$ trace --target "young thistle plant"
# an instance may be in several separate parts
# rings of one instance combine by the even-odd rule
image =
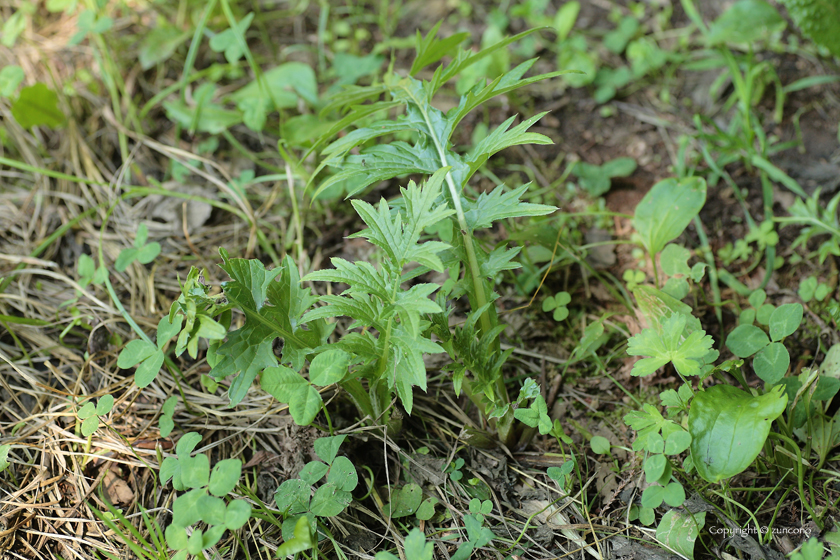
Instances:
[[[499,337],[503,329],[495,310],[494,280],[500,272],[518,268],[515,259],[520,249],[501,246],[487,251],[475,234],[503,219],[551,214],[555,207],[521,202],[528,185],[509,190],[502,185],[473,199],[464,192],[472,176],[494,154],[512,145],[552,143],[548,137],[527,130],[545,114],[538,114],[513,127],[515,116],[506,120],[470,151],[452,148],[452,136],[465,117],[490,99],[563,72],[522,78],[537,60],[529,60],[488,83],[481,82],[460,98],[459,105],[445,113],[432,104],[442,87],[474,63],[535,31],[524,32],[478,52],[458,47],[468,36],[464,33],[438,40],[439,23],[426,37],[417,36],[417,56],[406,77],[390,71],[379,85],[350,87],[334,96],[323,112],[344,115],[311,149],[316,151],[338,132],[354,124],[357,128],[321,149],[322,162],[311,176],[310,185],[328,168],[333,171],[320,182],[312,197],[341,182],[355,186],[347,194],[352,197],[372,184],[416,173],[430,177],[423,186],[410,182],[398,200],[373,205],[354,199],[351,203],[368,228],[352,236],[366,239],[382,252],[381,266],[333,258],[332,269],[311,272],[304,280],[343,283],[349,287],[341,294],[316,297],[300,285],[295,264],[287,257],[281,266],[269,271],[257,260],[231,259],[222,249],[223,266],[232,280],[223,284],[224,301],[209,296],[193,274],[171,315],[186,315],[191,329],[179,337],[178,351],[193,347],[200,326],[216,335],[216,315],[227,328],[233,307],[245,314],[245,325],[212,342],[208,360],[213,378],[235,376],[229,390],[232,405],[238,403],[259,374],[263,388],[288,405],[296,423],[310,424],[324,404],[317,388],[336,383],[347,391],[362,415],[377,423],[389,421],[394,394],[409,414],[413,406],[412,387],[427,387],[423,354],[448,353],[456,391],[464,391],[494,425],[502,442],[515,443],[514,411],[503,380],[502,367],[509,353],[500,350]],[[466,322],[452,333],[447,322],[452,307],[445,302],[466,296],[470,306]],[[535,413],[517,415],[534,427],[550,426],[544,409],[528,390],[516,401],[531,400]],[[352,321],[342,339],[327,345],[333,327],[326,319],[343,317]],[[409,282],[431,271],[448,273],[449,280],[443,284]],[[452,62],[438,65],[428,81],[416,78],[420,71],[448,56]],[[402,141],[376,143],[378,139],[399,133],[414,137],[413,145]],[[285,342],[279,361],[271,348],[276,337]],[[391,114],[400,108],[401,116],[373,122],[375,114]],[[440,238],[422,242],[423,236],[434,230]]]

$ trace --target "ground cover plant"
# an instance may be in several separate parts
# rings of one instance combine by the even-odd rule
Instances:
[[[840,119],[837,37],[840,5],[833,1],[636,2],[231,2],[132,3],[19,0],[0,4],[0,399],[0,557],[53,559],[426,558],[831,558],[838,554],[840,338],[837,286]]]

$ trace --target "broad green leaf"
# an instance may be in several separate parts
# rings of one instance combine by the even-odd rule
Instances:
[[[756,319],[758,323],[762,325],[769,326],[770,320],[771,317],[776,308],[772,304],[766,303],[757,309],[756,314]]]
[[[664,487],[663,498],[666,504],[672,507],[677,507],[682,506],[686,498],[683,486],[678,482],[671,482]]]
[[[94,415],[87,418],[82,422],[81,429],[81,433],[84,437],[88,437],[92,435],[99,427],[100,423],[98,416]]]
[[[574,26],[580,10],[580,3],[577,1],[570,1],[564,3],[557,11],[553,21],[553,26],[558,36],[558,41],[564,41],[568,36]]]
[[[264,390],[273,396],[279,401],[288,404],[291,416],[298,425],[310,425],[319,411],[323,402],[319,393],[309,382],[296,372],[285,366],[269,367],[264,370],[262,378],[262,386]]]
[[[358,483],[358,476],[355,468],[352,462],[346,457],[339,456],[335,458],[330,467],[327,482],[335,484],[341,490],[348,492],[352,492],[356,487]]]
[[[274,499],[279,510],[285,515],[289,516],[308,511],[309,509],[311,486],[302,480],[298,479],[290,479],[283,482],[275,492]]]
[[[662,476],[668,464],[668,461],[664,455],[660,454],[652,454],[644,463],[644,470],[647,482],[652,483],[658,481]]]
[[[223,497],[234,490],[239,480],[241,473],[242,464],[240,460],[231,458],[217,462],[212,471],[209,480],[209,492],[213,495],[219,497]]]
[[[298,474],[298,477],[309,485],[313,485],[322,479],[327,473],[330,467],[321,461],[309,461]]]
[[[700,531],[704,526],[706,512],[691,513],[674,509],[667,512],[663,516],[656,531],[657,540],[690,560],[694,559],[694,546]]]
[[[669,455],[677,455],[689,448],[691,441],[691,435],[687,432],[681,429],[678,429],[668,435],[665,439],[664,450],[664,454]]]
[[[138,56],[139,61],[143,70],[147,70],[159,63],[163,62],[170,58],[177,48],[187,40],[190,36],[189,31],[183,31],[167,23],[161,19],[156,27],[144,35],[140,45]]]
[[[54,128],[61,126],[64,122],[65,118],[58,105],[58,95],[42,83],[36,83],[35,85],[23,88],[19,96],[11,105],[11,114],[23,128],[29,129],[35,126],[44,125]]]
[[[775,309],[770,317],[769,324],[770,335],[773,342],[777,342],[787,336],[791,335],[797,330],[801,323],[803,315],[803,308],[801,304],[797,303],[790,303],[779,306]]]
[[[776,383],[783,378],[789,367],[790,363],[790,356],[788,350],[780,343],[776,342],[772,342],[760,350],[753,359],[753,366],[757,375],[767,384],[772,385]]]
[[[200,508],[200,499],[207,494],[203,488],[196,488],[178,496],[175,500],[172,507],[172,523],[180,527],[187,527],[199,521],[202,516]]]
[[[766,297],[766,293],[763,289],[759,289],[752,292],[749,297],[748,300],[751,306],[757,310],[765,303]]]
[[[287,540],[277,548],[277,556],[283,558],[296,555],[296,554],[313,548],[316,544],[315,540],[312,537],[312,530],[310,527],[308,517],[302,516],[295,522],[294,533],[294,538]]]
[[[420,506],[415,513],[417,519],[422,521],[426,521],[430,519],[434,516],[435,510],[435,506],[438,501],[437,499],[432,497],[433,498],[428,498],[422,502]]]
[[[323,437],[316,440],[313,445],[316,455],[323,461],[328,464],[332,464],[337,455],[339,449],[341,445],[345,440],[347,436],[345,435],[339,435],[341,436]]]
[[[687,276],[692,272],[688,266],[687,262],[690,257],[690,251],[681,245],[673,244],[668,244],[661,253],[660,260],[663,272],[669,276],[681,275]]]
[[[246,500],[233,500],[228,504],[225,515],[225,527],[232,531],[238,530],[240,528],[250,519],[251,513],[251,506]]]
[[[93,400],[89,401],[79,409],[77,413],[77,417],[84,420],[90,418],[96,414],[96,406]]]
[[[183,315],[177,315],[173,318],[174,320],[170,323],[170,316],[167,314],[160,319],[157,330],[156,343],[159,349],[162,349],[165,344],[174,336],[178,334],[181,330],[183,319]]]
[[[165,534],[166,543],[172,550],[181,550],[187,548],[188,537],[184,527],[172,523],[166,527]]]
[[[205,532],[204,531],[202,548],[205,549],[215,546],[219,541],[225,532],[226,528],[223,524],[209,527]],[[177,560],[173,558],[172,560]]]
[[[651,485],[642,492],[641,505],[646,508],[658,508],[662,503],[664,499],[665,488],[659,485]]]
[[[201,440],[201,435],[196,432],[188,432],[180,438],[176,446],[176,454],[180,460],[189,456]]]
[[[197,506],[202,515],[202,520],[209,525],[217,525],[224,524],[225,519],[226,505],[224,501],[220,498],[205,494],[199,498]]]
[[[593,452],[597,454],[609,454],[611,445],[608,439],[602,436],[594,436],[590,441],[590,446]]]
[[[103,416],[109,413],[112,410],[115,400],[112,394],[107,394],[100,398],[96,405],[96,414],[99,416]]]
[[[140,388],[144,388],[150,384],[156,377],[164,363],[165,357],[161,350],[156,349],[156,351],[139,365],[135,371],[135,384]]]
[[[352,501],[352,495],[348,492],[342,490],[332,483],[326,483],[317,489],[311,500],[310,511],[314,514],[320,517],[333,517],[340,514]]]
[[[352,356],[346,352],[340,349],[330,349],[323,352],[314,358],[309,369],[309,378],[312,383],[319,386],[324,387],[341,381],[348,372],[348,368],[352,360]]]
[[[740,358],[746,358],[754,354],[769,344],[770,340],[762,329],[750,324],[744,324],[738,326],[727,336],[726,343],[727,348]]]
[[[21,67],[16,65],[5,65],[0,71],[0,97],[11,97],[25,77],[25,73]]]
[[[752,43],[784,28],[786,24],[774,7],[764,0],[739,0],[728,9],[710,25],[706,40],[710,46],[722,45],[728,43],[738,43],[745,44]]]
[[[766,394],[756,397],[732,386],[717,385],[696,394],[689,413],[689,431],[692,437],[691,450],[694,465],[701,477],[712,483],[734,476],[745,470],[756,459],[764,444],[772,423],[785,409],[788,399],[782,387],[778,386]]]
[[[423,496],[422,489],[416,484],[407,484],[401,488],[394,490],[391,494],[391,503],[387,504],[384,509],[385,515],[391,518],[405,517],[413,514],[417,511],[421,504]]]
[[[656,183],[637,206],[633,221],[634,225],[650,255],[654,256],[662,250],[666,244],[679,236],[704,205],[706,198],[706,181],[698,176],[680,179],[671,178]]]
[[[662,331],[658,332],[651,328],[647,328],[629,340],[627,353],[631,355],[651,356],[636,362],[632,371],[633,375],[641,376],[650,375],[668,362],[672,362],[679,373],[685,376],[697,375],[701,373],[700,366],[704,363],[703,359],[711,349],[713,344],[712,338],[703,331],[696,331],[684,338],[686,318],[683,314],[674,313],[662,323]]]
[[[269,93],[274,110],[296,108],[299,97],[310,103],[317,98],[317,81],[313,69],[307,64],[300,62],[286,62],[262,73],[262,81],[266,89],[262,89],[258,80],[253,81],[228,96],[242,111],[245,101],[262,98],[265,92]]]
[[[224,109],[220,104],[209,102],[200,107],[190,106],[180,100],[169,100],[162,103],[168,118],[188,130],[213,134],[219,134],[231,127],[242,122],[242,115],[238,112]]]
[[[181,480],[184,485],[189,488],[197,488],[206,486],[209,481],[210,468],[209,459],[206,454],[201,453],[191,457],[178,458],[181,468]]]
[[[157,349],[153,344],[141,339],[136,339],[129,342],[120,353],[117,363],[118,367],[123,369],[127,369],[135,366],[154,354]]]

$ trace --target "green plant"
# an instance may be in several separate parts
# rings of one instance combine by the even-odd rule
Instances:
[[[617,177],[626,177],[631,175],[635,170],[637,166],[634,159],[625,157],[612,160],[600,165],[595,165],[582,162],[578,162],[571,171],[579,178],[579,186],[589,194],[594,197],[600,196],[608,192],[611,186],[611,179]]]
[[[239,459],[225,459],[217,462],[211,472],[209,457],[205,454],[191,454],[202,438],[198,433],[190,432],[180,438],[176,447],[176,457],[166,457],[160,467],[160,479],[163,484],[171,480],[174,488],[181,493],[172,504],[172,522],[165,530],[166,543],[172,549],[177,551],[172,560],[184,560],[189,555],[198,555],[218,542],[226,530],[236,531],[251,518],[251,506],[248,501],[238,499],[225,502],[224,498],[235,489],[241,474],[242,464]],[[208,526],[203,530],[194,526],[189,535],[186,529],[200,521]]]
[[[278,549],[278,556],[304,550],[311,547],[316,541],[314,537],[318,517],[328,518],[339,515],[352,501],[352,492],[358,484],[358,476],[352,462],[344,456],[338,456],[338,451],[346,436],[341,436],[320,438],[314,442],[315,453],[321,460],[311,461],[305,465],[296,478],[284,481],[277,489],[274,497],[276,505],[285,518],[282,527],[285,548],[282,552]],[[325,476],[327,481],[314,488]]]
[[[120,253],[114,264],[115,269],[120,272],[125,271],[132,262],[137,261],[143,264],[147,264],[151,262],[160,254],[161,248],[158,242],[147,243],[148,231],[146,224],[141,223],[138,228],[134,243],[134,247],[123,249]]]
[[[110,413],[114,404],[114,395],[106,394],[97,401],[96,405],[92,400],[88,402],[77,411],[77,417],[83,421],[80,428],[81,433],[85,437],[89,437],[99,428],[100,422],[100,418]]]
[[[11,444],[4,444],[0,446],[0,473],[4,470],[9,466],[8,455],[11,449]]]
[[[563,291],[557,293],[553,296],[549,296],[543,301],[542,308],[543,312],[553,312],[552,315],[554,320],[559,322],[567,318],[569,314],[567,306],[571,301],[571,297],[567,292]]]
[[[310,177],[310,185],[328,167],[334,171],[319,182],[314,198],[342,182],[352,196],[374,183],[415,172],[431,176],[423,187],[410,183],[399,200],[389,205],[384,199],[377,208],[357,200],[351,204],[369,228],[355,235],[366,239],[382,252],[381,267],[333,259],[333,269],[311,272],[304,280],[340,282],[350,286],[343,294],[320,297],[323,306],[310,309],[317,300],[298,285],[297,268],[287,256],[282,265],[269,273],[260,262],[231,259],[222,251],[223,267],[232,280],[224,285],[225,305],[218,305],[195,280],[199,272],[192,271],[178,303],[170,313],[170,320],[183,314],[201,324],[236,307],[246,314],[246,322],[240,329],[230,331],[222,345],[211,344],[211,376],[220,379],[236,374],[229,391],[232,405],[240,401],[256,376],[263,371],[263,386],[282,402],[288,402],[294,419],[310,423],[320,408],[320,398],[313,385],[339,383],[348,393],[362,415],[374,421],[388,421],[394,392],[410,414],[413,402],[412,387],[425,388],[426,376],[422,354],[447,352],[452,360],[456,391],[463,390],[495,424],[501,440],[511,443],[517,436],[501,369],[509,352],[500,351],[498,337],[502,330],[494,306],[493,281],[500,272],[518,267],[514,260],[519,250],[499,247],[487,252],[474,234],[502,219],[549,214],[554,207],[520,202],[528,185],[508,191],[502,186],[471,199],[467,194],[468,179],[495,153],[512,145],[551,142],[544,136],[526,131],[543,115],[537,115],[513,127],[513,117],[504,122],[464,156],[450,146],[459,123],[473,110],[494,97],[562,73],[558,72],[522,79],[535,60],[528,61],[488,83],[475,85],[446,115],[431,103],[440,88],[472,65],[531,33],[526,32],[499,42],[477,53],[458,48],[466,34],[438,40],[436,26],[425,38],[417,37],[417,56],[407,78],[389,74],[378,86],[351,86],[333,97],[323,111],[346,110],[345,116],[321,136],[309,151],[319,148],[325,140],[351,124],[366,124],[320,150],[323,160]],[[325,377],[315,361],[332,329],[324,319],[350,317],[352,330],[336,343],[348,371],[332,368]],[[446,298],[468,297],[471,309],[466,324],[450,332]],[[443,286],[421,282],[404,291],[401,286],[429,269],[450,274]],[[413,75],[449,54],[453,62],[439,67],[429,81],[419,81]],[[369,122],[372,114],[402,106],[406,114],[395,120]],[[414,137],[414,146],[402,141],[373,144],[379,137],[399,133]],[[270,350],[274,337],[285,341],[280,367]],[[424,231],[434,228],[440,239],[419,243]],[[203,334],[183,329],[179,338],[195,341]],[[299,375],[308,360],[309,380]],[[144,345],[145,356],[158,355],[148,345]],[[436,302],[428,297],[439,291]],[[441,340],[433,343],[432,332]]]
[[[781,2],[787,9],[792,19],[805,35],[816,43],[823,46],[836,56],[840,56],[840,16],[840,3],[836,0],[782,0]]]

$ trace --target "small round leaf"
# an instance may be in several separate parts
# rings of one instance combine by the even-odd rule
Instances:
[[[228,503],[225,519],[225,526],[232,531],[240,528],[247,522],[251,515],[251,506],[246,500],[235,500]]]
[[[209,492],[215,496],[222,497],[233,491],[240,478],[242,465],[241,460],[232,458],[219,461],[214,467],[209,480]]]
[[[745,358],[754,354],[769,344],[770,342],[765,332],[756,326],[744,324],[737,327],[730,333],[726,340],[726,345],[738,358]]]
[[[768,345],[760,351],[753,360],[753,366],[757,375],[766,383],[771,385],[776,383],[783,378],[790,364],[790,358],[788,350],[781,343],[773,342]]]
[[[775,309],[770,318],[770,335],[773,341],[776,342],[787,336],[793,334],[800,325],[803,317],[803,308],[801,304],[797,303],[791,303],[782,305]]]

